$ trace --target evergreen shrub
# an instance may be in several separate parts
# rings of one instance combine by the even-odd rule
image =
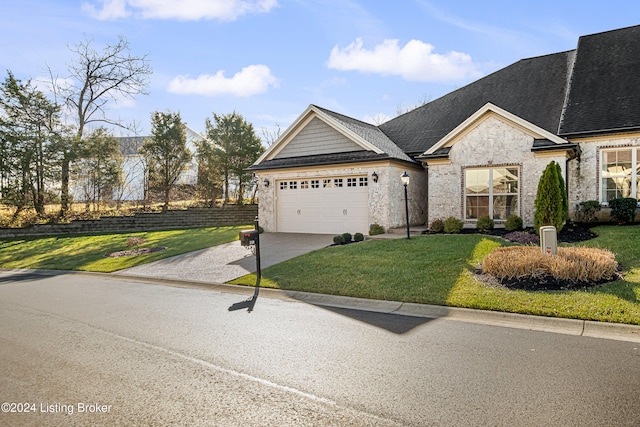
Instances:
[[[444,220],[444,232],[447,233],[452,234],[456,234],[461,232],[464,225],[463,221],[458,219],[454,217],[449,217]]]

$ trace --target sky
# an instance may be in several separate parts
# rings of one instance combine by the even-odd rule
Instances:
[[[22,0],[0,2],[0,67],[3,81],[10,70],[20,80],[47,81],[51,74],[63,78],[74,58],[71,48],[86,39],[98,50],[124,36],[133,55],[146,55],[153,72],[147,94],[110,104],[109,116],[128,122],[137,121],[140,134],[148,135],[152,112],[179,112],[183,121],[196,132],[204,132],[206,118],[237,112],[253,125],[259,138],[286,130],[311,103],[377,125],[428,101],[433,100],[519,60],[575,49],[581,36],[640,24],[640,4],[637,0],[600,2],[544,0],[528,1],[498,0],[473,1],[449,0]]]

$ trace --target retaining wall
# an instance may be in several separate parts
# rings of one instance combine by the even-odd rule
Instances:
[[[25,228],[0,228],[0,238],[52,235],[81,234],[96,234],[189,228],[240,225],[252,225],[258,212],[257,205],[248,205],[246,206],[229,206],[218,208],[190,208],[186,210],[172,210],[165,212],[141,213],[131,216],[104,217],[96,220],[75,220],[67,224],[40,224]]]

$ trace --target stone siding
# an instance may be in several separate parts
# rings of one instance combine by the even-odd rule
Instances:
[[[575,217],[576,208],[579,203],[584,201],[595,200],[602,201],[601,189],[600,158],[600,152],[604,149],[618,147],[640,147],[640,134],[633,134],[624,136],[620,135],[613,137],[589,138],[573,141],[580,143],[580,154],[579,159],[571,160],[568,165],[569,181],[568,185],[569,189],[568,193],[570,216]],[[610,221],[610,209],[603,207],[597,216],[600,221]]]
[[[451,216],[464,220],[464,169],[470,167],[518,166],[519,170],[519,214],[523,219],[525,226],[533,226],[534,203],[540,176],[547,165],[553,160],[559,163],[564,172],[566,156],[554,154],[550,156],[536,155],[531,151],[534,137],[520,128],[491,114],[475,125],[473,129],[463,135],[452,145],[449,155],[450,163],[433,164],[428,167],[428,221]],[[474,221],[468,221],[466,226],[474,226]]]
[[[426,218],[426,175],[423,169],[418,166],[414,169],[409,165],[403,165],[390,162],[376,164],[372,163],[347,165],[331,167],[302,168],[272,171],[261,171],[257,173],[259,180],[259,221],[266,231],[276,231],[277,227],[276,214],[276,182],[281,179],[294,180],[320,178],[328,176],[358,176],[365,175],[369,177],[368,193],[369,207],[369,224],[378,223],[386,229],[405,225],[404,190],[401,183],[400,177],[405,170],[411,175],[409,191],[410,221],[412,225],[425,224]],[[374,183],[371,175],[375,172],[378,176],[378,182]],[[265,180],[269,180],[269,186],[265,185]]]

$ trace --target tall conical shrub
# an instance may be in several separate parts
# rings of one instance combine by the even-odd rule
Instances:
[[[560,167],[554,160],[545,168],[538,184],[536,200],[535,199],[534,226],[536,231],[543,226],[555,226],[558,232],[561,230],[568,215],[568,207],[566,190]]]

